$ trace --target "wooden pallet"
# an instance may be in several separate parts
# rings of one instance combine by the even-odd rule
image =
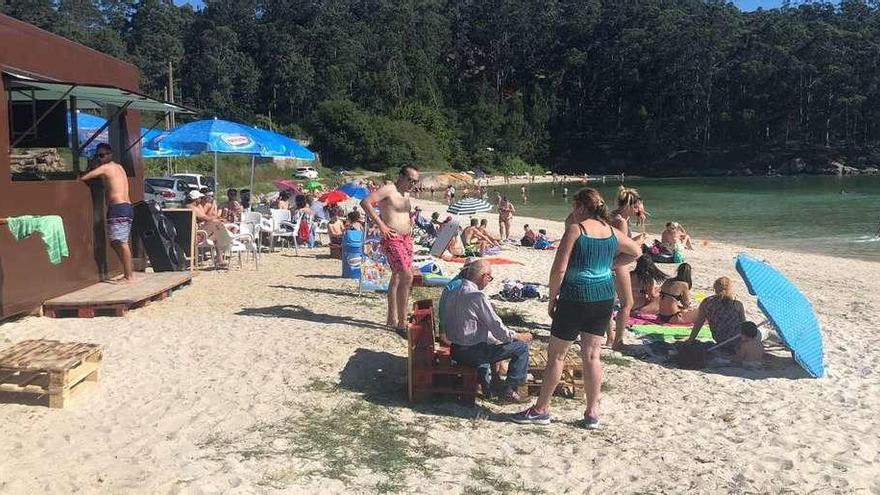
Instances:
[[[63,408],[74,394],[78,395],[99,380],[102,352],[100,345],[87,343],[67,343],[49,340],[27,340],[0,351],[0,395],[10,396],[15,402],[36,402],[47,397],[49,408]]]
[[[555,390],[554,395],[570,398],[583,394],[583,371],[582,362],[576,353],[570,350],[566,357],[561,379]],[[518,392],[522,395],[534,395],[538,394],[543,383],[543,375],[547,365],[547,354],[544,350],[530,353],[528,372],[531,376],[531,380],[519,387]]]
[[[191,284],[192,272],[185,272],[165,272],[138,274],[139,278],[132,284],[102,282],[48,301],[43,304],[44,315],[50,317],[68,317],[91,318],[97,316],[124,316],[128,310],[143,307],[154,301],[159,301],[169,297],[173,292]]]

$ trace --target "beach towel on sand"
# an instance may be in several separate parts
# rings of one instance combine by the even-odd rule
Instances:
[[[638,335],[656,340],[662,340],[668,342],[685,339],[691,334],[691,326],[669,326],[650,324],[632,325],[632,331]],[[698,334],[697,339],[703,341],[711,341],[712,337],[710,329],[705,324]]]
[[[43,241],[50,263],[59,265],[62,257],[68,257],[69,253],[62,218],[56,215],[40,216],[27,215],[16,217],[9,217],[6,222],[15,240],[20,240],[31,235],[35,232],[39,233]]]

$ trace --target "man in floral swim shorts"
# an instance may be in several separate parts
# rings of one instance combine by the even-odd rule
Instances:
[[[407,309],[413,278],[412,269],[413,253],[412,230],[410,214],[411,210],[409,198],[405,196],[419,180],[418,170],[409,164],[401,168],[396,182],[386,184],[372,192],[360,204],[371,221],[378,226],[382,239],[381,244],[392,271],[392,275],[388,290],[388,307],[386,325],[402,333],[406,330]],[[374,207],[379,209],[378,215]]]

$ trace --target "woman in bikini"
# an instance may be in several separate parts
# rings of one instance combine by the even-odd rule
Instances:
[[[657,318],[660,323],[692,323],[696,317],[696,310],[690,308],[691,303],[690,292],[692,285],[691,266],[683,262],[678,268],[676,277],[666,280],[660,287],[659,309]]]
[[[659,311],[660,303],[660,297],[659,286],[665,282],[669,277],[657,267],[649,255],[642,255],[637,261],[635,269],[630,272],[631,285],[634,305],[631,313],[641,312],[655,314]]]
[[[608,332],[606,344],[617,350],[623,346],[623,333],[634,305],[630,276],[631,265],[617,266],[614,271],[615,287],[620,306],[615,322],[615,330]],[[642,201],[637,190],[621,186],[618,191],[617,200],[617,209],[612,212],[611,216],[612,226],[622,232],[626,233],[628,237],[641,244],[644,238],[645,233],[633,235],[629,222],[632,217],[636,218],[637,225],[644,225],[645,213]]]
[[[511,223],[515,209],[513,205],[506,196],[502,196],[499,205],[499,228],[501,241],[507,241],[511,233]]]

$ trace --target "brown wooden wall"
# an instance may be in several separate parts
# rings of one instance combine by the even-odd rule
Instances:
[[[0,78],[0,217],[24,215],[59,215],[63,218],[70,254],[60,265],[50,265],[39,234],[16,242],[6,226],[0,226],[0,319],[37,308],[46,300],[84,287],[99,281],[103,264],[110,275],[121,273],[120,265],[103,235],[104,205],[102,191],[77,181],[12,182],[10,174],[10,148],[5,87]],[[59,81],[111,85],[137,92],[139,74],[136,67],[4,15],[0,15],[0,71],[12,70]],[[132,202],[143,199],[143,168],[139,157],[134,157],[135,177],[130,179]],[[129,140],[138,139],[140,120],[137,112],[128,112],[126,117]]]

